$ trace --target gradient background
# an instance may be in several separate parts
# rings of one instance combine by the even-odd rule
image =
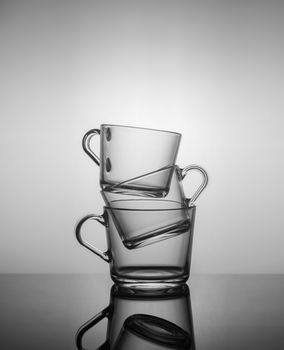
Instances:
[[[108,272],[108,265],[80,246],[74,238],[74,225],[78,218],[88,213],[101,213],[103,203],[99,193],[99,169],[81,150],[81,138],[86,131],[103,123],[122,124],[166,129],[181,132],[183,136],[177,163],[182,167],[195,162],[207,168],[211,183],[199,199],[192,260],[192,273],[284,273],[283,181],[284,171],[283,63],[284,1],[239,1],[235,0],[161,1],[72,1],[1,0],[0,5],[0,84],[1,216],[0,272]],[[106,246],[104,228],[93,222],[97,244],[102,249]],[[189,192],[189,184],[184,183],[185,189]]]

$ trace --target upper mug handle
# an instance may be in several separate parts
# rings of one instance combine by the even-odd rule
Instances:
[[[188,206],[192,206],[196,200],[208,184],[208,175],[206,171],[201,167],[197,165],[189,165],[182,169],[180,169],[181,171],[181,179],[183,180],[189,171],[195,170],[201,173],[203,180],[201,184],[197,189],[193,195],[188,199],[186,199]]]
[[[93,151],[90,146],[90,142],[92,138],[96,135],[100,135],[100,129],[91,129],[85,134],[82,140],[82,145],[83,149],[94,162],[99,166],[100,166],[100,159]]]

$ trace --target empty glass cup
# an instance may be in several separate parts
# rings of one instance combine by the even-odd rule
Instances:
[[[107,211],[111,216],[116,227],[118,233],[124,245],[129,249],[140,248],[146,245],[152,244],[162,240],[168,239],[174,236],[187,232],[190,227],[190,215],[188,208],[183,207],[181,203],[173,201],[157,199],[152,201],[147,199],[143,199],[133,199],[117,200],[110,202],[110,206],[107,207]]]
[[[164,201],[161,207],[154,209],[146,209],[150,206],[142,199],[140,209],[130,209],[105,207],[103,215],[99,215],[91,214],[86,216],[79,221],[76,227],[76,237],[80,244],[81,244],[106,261],[110,263],[110,269],[111,277],[116,283],[131,286],[134,288],[141,286],[156,288],[164,287],[184,282],[188,279],[190,270],[191,253],[194,227],[196,206],[193,206],[188,208],[180,207],[180,204],[173,202],[168,203]],[[126,248],[122,241],[119,233],[113,221],[113,216],[110,212],[114,210],[117,210],[117,215],[125,211],[129,212],[129,220],[123,223],[126,228],[129,224],[129,234],[136,229],[136,233],[148,227],[154,238],[157,231],[160,237],[169,238],[157,241],[153,244],[148,244],[147,240],[151,242],[151,235],[144,239],[146,245],[138,249],[130,249]],[[83,238],[81,230],[84,223],[89,220],[94,220],[105,226],[107,238],[108,250],[103,252],[91,244]],[[157,224],[162,225],[166,221],[163,234]],[[175,221],[174,225],[171,221]]]
[[[160,199],[164,199],[181,203],[185,206],[189,206],[193,205],[196,200],[208,184],[208,176],[205,170],[201,167],[197,165],[189,165],[182,169],[175,164],[169,191],[167,195]],[[183,181],[189,172],[193,172],[191,171],[196,171],[200,173],[202,177],[202,182],[195,192],[188,198],[186,197],[183,186]],[[137,199],[141,198],[140,192],[136,194],[130,193],[117,193],[117,192],[102,190],[101,194],[107,206],[112,206],[111,202],[115,206],[116,201],[131,199]],[[148,199],[154,202],[157,198]],[[165,170],[160,170],[156,172],[159,173]],[[131,182],[130,180],[126,182]],[[143,177],[147,177],[147,175]]]
[[[121,349],[120,337],[123,336],[125,322],[131,317],[137,318],[137,315],[144,314],[151,318],[154,317],[161,319],[164,326],[166,321],[171,322],[171,325],[167,324],[167,329],[171,334],[169,325],[173,331],[176,326],[190,338],[188,350],[195,350],[194,331],[189,290],[188,285],[182,284],[176,287],[158,290],[149,289],[145,290],[130,289],[113,285],[110,295],[110,301],[109,305],[81,326],[77,332],[76,337],[77,348],[83,350],[83,338],[85,333],[99,323],[103,319],[108,318],[106,341],[99,349],[109,349],[107,350]],[[158,327],[158,330],[162,331],[161,327]],[[173,340],[170,333],[170,339]],[[134,346],[131,350],[136,349]],[[153,322],[151,328],[153,330]],[[145,346],[145,350],[149,348]]]
[[[101,194],[107,206],[111,208],[109,212],[112,216],[114,223],[125,246],[131,249],[156,242],[172,236],[184,231],[180,228],[187,222],[187,211],[183,210],[173,211],[168,209],[192,206],[197,198],[205,188],[208,182],[208,176],[204,169],[196,165],[190,165],[183,169],[175,166],[171,182],[170,190],[166,197],[157,199],[155,198],[141,200],[141,196],[101,191]],[[197,171],[201,173],[203,179],[202,183],[197,189],[195,193],[189,198],[185,197],[182,181],[190,171]],[[147,216],[145,214],[144,209],[150,209]],[[160,211],[156,209],[165,209]]]
[[[103,190],[121,192],[126,193],[130,192],[141,193],[145,196],[164,197],[168,192],[171,179],[177,155],[181,137],[181,134],[167,131],[116,125],[103,124],[99,129],[93,129],[87,132],[83,138],[82,143],[84,151],[100,166],[100,183]],[[91,147],[91,139],[96,135],[100,135],[100,157],[98,157]],[[156,170],[164,170],[159,172]]]

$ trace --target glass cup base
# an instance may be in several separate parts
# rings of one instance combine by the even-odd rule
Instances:
[[[171,268],[171,269],[163,267],[163,269],[147,268],[142,269],[140,268],[129,268],[123,270],[123,274],[112,273],[111,276],[112,280],[118,285],[120,286],[137,290],[155,290],[168,288],[172,288],[184,283],[188,280],[190,274],[177,274],[177,269]]]

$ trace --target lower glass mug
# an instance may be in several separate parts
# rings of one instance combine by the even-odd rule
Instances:
[[[137,324],[137,319],[141,321],[141,314],[146,315],[152,324],[149,330],[149,322],[144,322],[144,326],[148,326],[148,331],[146,330],[148,337],[152,339],[161,333],[162,329],[167,330],[166,335],[164,331],[164,338],[168,335],[170,338],[168,344],[173,340],[170,333],[178,326],[180,334],[188,339],[185,340],[188,345],[188,350],[195,350],[195,346],[194,331],[189,289],[186,284],[182,284],[176,287],[157,290],[139,290],[126,288],[115,285],[111,288],[109,305],[81,326],[78,330],[76,336],[76,341],[77,349],[84,350],[83,343],[85,333],[106,317],[108,321],[106,339],[105,343],[98,348],[102,350],[115,350],[122,349],[121,346],[124,340],[129,341],[128,337],[124,334],[125,326],[131,317],[135,319]],[[134,343],[139,343],[139,339],[134,338]],[[144,350],[152,348],[145,345]],[[155,327],[158,333],[152,333]],[[131,350],[136,349],[142,349],[144,348],[134,347]],[[124,350],[130,350],[126,347],[123,347]],[[177,346],[170,349],[179,349]],[[157,330],[157,320],[159,325]],[[154,324],[156,320],[156,327]],[[153,318],[159,318],[159,320]]]
[[[194,225],[196,208],[197,207],[193,206],[188,208],[175,208],[174,211],[186,211],[188,218],[186,224],[182,226],[182,231],[168,239],[158,241],[150,245],[144,246],[138,249],[130,249],[126,248],[121,239],[113,220],[111,213],[111,208],[105,206],[103,215],[88,215],[81,219],[76,227],[76,237],[79,243],[97,255],[110,264],[110,272],[112,280],[118,284],[127,286],[133,288],[164,288],[185,282],[189,278]],[[108,250],[103,252],[91,244],[83,238],[81,230],[84,223],[89,220],[94,220],[106,227],[106,231]],[[147,216],[147,210],[143,215]]]

